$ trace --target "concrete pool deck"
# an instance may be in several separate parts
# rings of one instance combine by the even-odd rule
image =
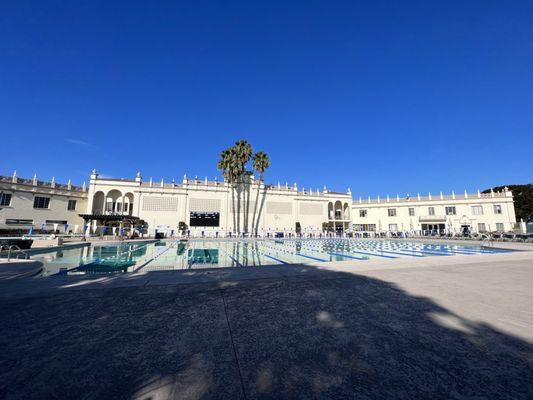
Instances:
[[[0,258],[0,281],[11,280],[32,277],[38,275],[43,269],[42,263],[36,261],[30,260],[22,260],[14,259],[10,260],[2,258]]]
[[[302,265],[154,272],[96,277],[85,276],[19,280],[0,283],[0,344],[3,352],[0,364],[0,397],[5,399],[52,398],[120,399],[358,398],[424,399],[531,399],[533,395],[533,251],[511,253],[378,261],[323,263]]]

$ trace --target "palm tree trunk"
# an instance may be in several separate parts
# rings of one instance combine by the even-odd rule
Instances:
[[[257,234],[257,230],[258,228],[256,224],[258,224],[258,220],[256,221],[257,212],[257,208],[259,200],[259,195],[260,187],[262,179],[262,174],[260,174],[259,177],[258,185],[256,195],[256,200],[255,200],[253,216],[252,221],[252,229],[254,232],[256,236]]]
[[[235,186],[233,182],[234,181],[230,181],[231,186],[232,200],[232,205],[233,223],[233,230],[232,228],[233,233],[235,233],[236,227],[236,222],[235,203]]]
[[[244,204],[244,215],[243,230],[246,234],[248,231],[249,209],[249,185],[248,178],[247,176],[243,174],[244,180],[243,190]]]
[[[251,230],[250,226],[249,228],[250,222],[250,207],[251,189],[251,184],[252,183],[248,182],[247,189],[248,195],[247,193],[248,198],[248,202],[247,207],[248,208],[247,213],[247,232],[250,232]]]
[[[249,232],[250,232],[251,228],[250,227],[250,207],[251,189],[251,184],[252,183],[248,182],[247,187],[247,195],[248,199],[247,200],[247,216],[246,231]]]
[[[241,232],[240,231],[240,217],[241,211],[240,213],[241,207],[241,198],[242,188],[240,180],[238,183],[237,190],[237,233]]]
[[[246,208],[247,205],[246,200],[246,183],[244,175],[243,174],[242,185],[243,207],[243,219],[242,228],[243,232],[246,232],[247,217]]]
[[[265,184],[263,191],[263,193],[261,203],[259,210],[257,219],[256,224],[256,229],[258,229],[260,220],[260,218],[264,205],[266,197],[267,190],[267,186]]]

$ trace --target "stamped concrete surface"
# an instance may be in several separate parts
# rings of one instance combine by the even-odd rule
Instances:
[[[30,277],[39,274],[42,270],[43,266],[40,262],[29,260],[23,260],[13,259],[9,260],[5,258],[0,258],[0,281],[10,280]]]
[[[46,290],[13,291],[14,284],[0,284],[0,349],[0,399],[316,399],[533,399],[533,257],[522,254],[515,257],[475,258],[449,265],[358,268],[359,264],[330,269],[313,266],[244,269],[238,280],[227,271],[194,273],[155,273],[113,280],[46,280]]]

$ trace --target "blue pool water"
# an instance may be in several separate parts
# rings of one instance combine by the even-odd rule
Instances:
[[[299,263],[337,261],[357,261],[362,262],[373,259],[393,259],[411,257],[469,255],[507,252],[508,250],[482,248],[474,245],[460,245],[445,243],[427,243],[404,240],[332,239],[258,239],[254,240],[192,240],[187,242],[173,241],[143,242],[125,242],[118,244],[99,245],[55,251],[36,255],[31,258],[43,262],[45,276],[61,273],[76,274],[91,274],[106,273],[228,267],[239,267]]]

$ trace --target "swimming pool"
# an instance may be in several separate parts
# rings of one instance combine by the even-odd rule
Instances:
[[[413,241],[391,240],[346,239],[251,239],[247,240],[202,240],[180,241],[132,242],[65,249],[34,255],[32,259],[43,262],[44,266],[43,276],[58,274],[99,274],[106,273],[229,267],[238,267],[333,261],[364,261],[374,259],[392,259],[408,257],[447,256],[485,254],[507,252],[508,250],[482,248],[475,245],[460,245],[444,243],[426,243]]]

